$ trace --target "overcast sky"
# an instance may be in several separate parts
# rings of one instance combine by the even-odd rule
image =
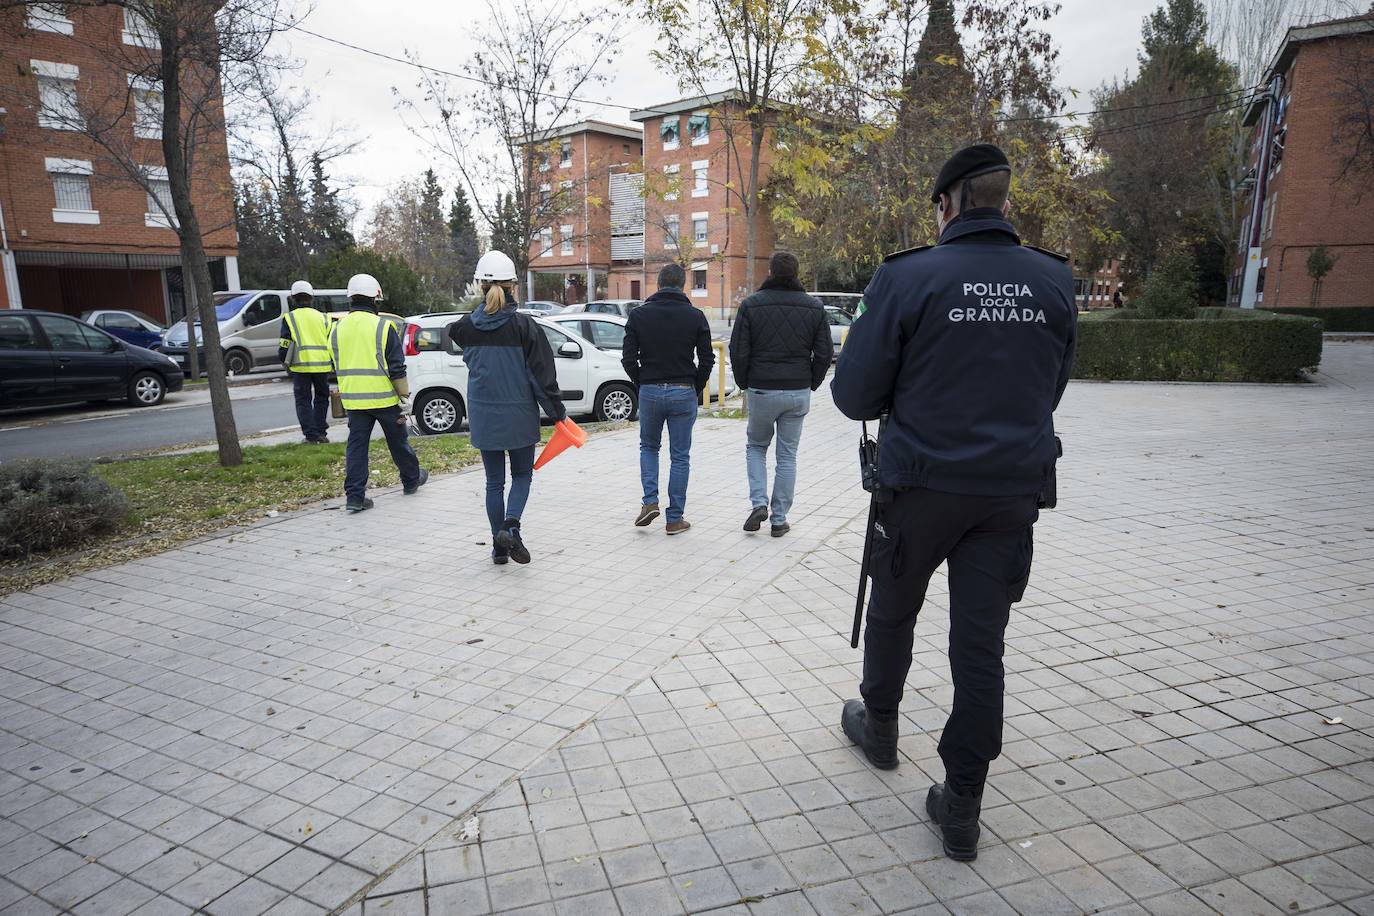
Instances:
[[[431,165],[452,185],[455,177],[423,149],[406,127],[397,105],[399,94],[419,100],[416,71],[407,65],[392,63],[303,34],[287,33],[279,49],[303,62],[298,81],[315,93],[314,128],[349,127],[363,141],[361,149],[338,167],[354,185],[353,196],[366,208],[376,202],[386,187]],[[388,16],[378,16],[376,0],[319,0],[304,25],[319,34],[404,58],[408,53],[435,67],[456,71],[474,51],[472,14],[486,7],[480,0],[405,0],[388,6]],[[1060,85],[1085,93],[1079,104],[1088,108],[1086,93],[1115,76],[1123,75],[1134,65],[1142,19],[1161,0],[1062,0],[1063,10],[1048,26],[1060,49]],[[636,22],[629,30],[607,84],[594,89],[595,97],[620,105],[582,114],[620,122],[628,121],[628,110],[680,97],[674,78],[661,72],[648,55],[655,35],[644,25]]]

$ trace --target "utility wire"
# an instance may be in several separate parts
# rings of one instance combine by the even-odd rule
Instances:
[[[496,82],[478,76],[444,69],[355,44],[314,31],[294,22],[271,20],[286,30],[294,30],[325,42],[378,58],[431,73],[485,86],[496,89]],[[1083,117],[1125,111],[1138,110],[1195,101],[1252,93],[1264,86],[1252,86],[1216,93],[1135,105],[1053,114],[996,118],[997,123],[1009,123],[1052,120]],[[674,114],[668,107],[643,107],[562,94],[532,90],[531,94],[540,98],[631,111],[641,111],[653,114]]]

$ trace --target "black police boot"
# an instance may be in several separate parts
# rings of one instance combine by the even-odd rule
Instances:
[[[855,699],[846,701],[843,708],[841,725],[844,732],[851,741],[862,748],[871,764],[879,769],[890,770],[898,766],[897,746],[899,729],[897,713],[875,714],[867,708],[863,701]]]
[[[364,511],[373,508],[375,502],[370,498],[365,497],[360,500],[347,499],[346,504],[346,511],[353,513]]]
[[[980,834],[979,818],[982,794],[974,796],[958,794],[946,783],[930,787],[926,802],[926,810],[941,830],[945,855],[956,861],[974,861],[977,856],[977,845]]]
[[[509,558],[509,552],[498,546],[493,548],[492,555],[492,562],[496,565],[507,565]]]
[[[419,491],[417,490],[426,483],[429,478],[428,470],[421,468],[417,480],[413,485],[403,487],[403,495],[412,495]]]
[[[521,539],[519,519],[507,519],[503,527],[496,535],[495,542],[498,548],[506,550],[512,560],[519,564],[528,564],[531,560],[531,555]]]

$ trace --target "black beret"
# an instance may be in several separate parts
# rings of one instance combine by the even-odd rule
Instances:
[[[932,202],[938,202],[941,194],[946,192],[957,181],[999,171],[1011,171],[1011,167],[1008,159],[999,147],[993,144],[983,143],[969,146],[959,151],[944,164],[935,182],[931,197]]]

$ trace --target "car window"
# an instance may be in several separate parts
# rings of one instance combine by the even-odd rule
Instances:
[[[418,327],[415,339],[415,347],[422,352],[444,350],[444,339],[446,332],[446,328],[438,327]]]
[[[592,303],[587,306],[586,312],[595,313],[601,314],[614,312],[614,308],[608,303]]]
[[[623,342],[625,334],[625,327],[615,322],[594,320],[586,323],[590,325],[590,339],[598,348],[615,349],[623,349]]]
[[[38,350],[43,349],[31,322],[26,316],[0,316],[0,350]]]
[[[574,342],[571,337],[561,331],[555,329],[548,325],[540,323],[540,326],[549,342],[552,349],[557,357],[559,348],[564,344]]]
[[[350,301],[346,295],[332,294],[317,294],[315,297],[315,307],[326,313],[336,311],[346,311],[350,305]]]
[[[831,308],[826,308],[826,317],[830,325],[847,327],[852,325],[852,319],[847,315],[837,309]]]
[[[110,347],[110,338],[82,323],[70,318],[40,314],[37,318],[49,340],[52,349],[63,351],[104,351]]]
[[[102,314],[96,321],[96,326],[107,329],[116,329],[136,331],[143,330],[143,327],[133,316],[116,312]]]
[[[273,319],[280,318],[282,305],[280,296],[276,294],[264,294],[257,299],[244,311],[243,318],[245,326],[256,326]]]

